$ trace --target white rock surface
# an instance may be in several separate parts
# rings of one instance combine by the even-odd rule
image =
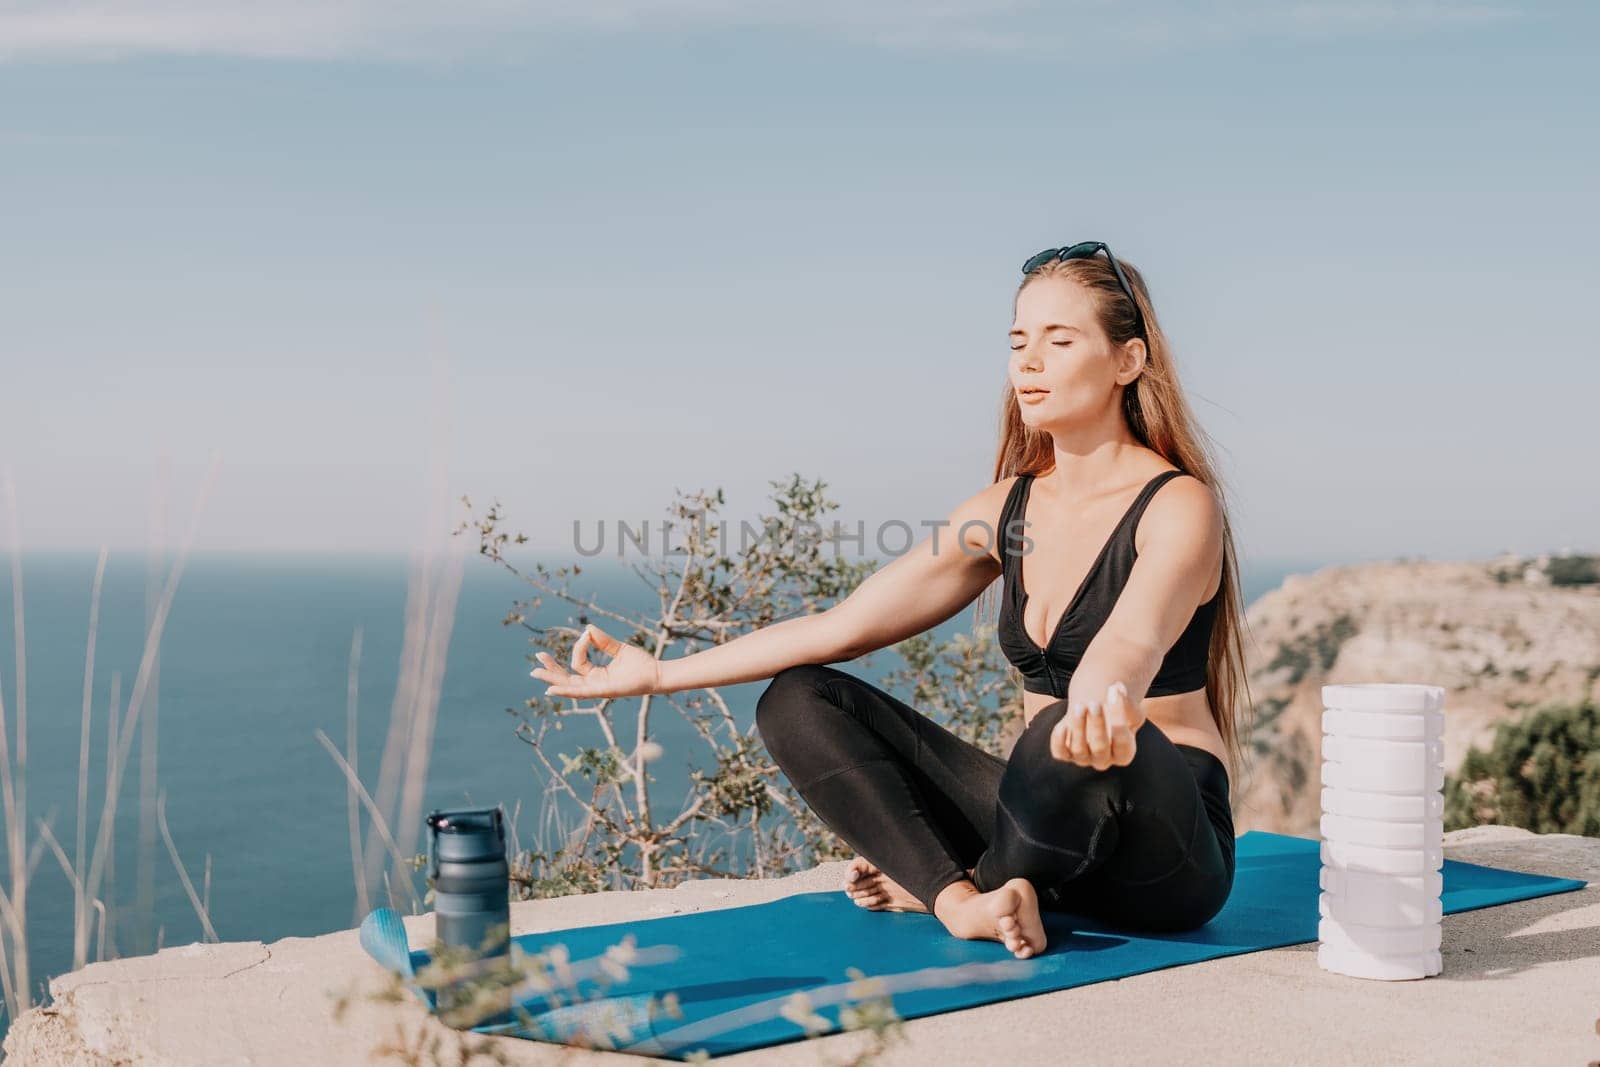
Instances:
[[[878,1062],[886,1065],[1099,1063],[1494,1064],[1583,1064],[1600,1058],[1600,889],[1591,888],[1443,917],[1443,974],[1415,982],[1375,982],[1327,973],[1316,966],[1316,942],[1218,959],[906,1022],[907,1043],[892,1046]],[[415,1003],[375,1004],[359,996],[384,987],[383,974],[349,930],[309,939],[171,947],[155,955],[95,964],[51,981],[53,1003],[22,1015],[6,1038],[7,1063],[31,1065],[305,1065],[403,1062],[372,1054],[387,1042],[441,1035],[450,1050],[456,1037]],[[705,880],[657,891],[581,895],[513,905],[513,929],[521,933],[755,903],[794,893],[837,888],[845,863],[834,862],[778,880]],[[1600,839],[1480,826],[1446,835],[1448,858],[1566,877],[1600,880]],[[718,1058],[717,1064],[810,1064],[841,1061],[871,1043],[867,1034],[840,1034]],[[670,1062],[530,1042],[490,1039],[515,1064]],[[432,916],[405,920],[414,945],[432,936]],[[332,1018],[336,997],[352,988],[359,993],[340,1022]]]

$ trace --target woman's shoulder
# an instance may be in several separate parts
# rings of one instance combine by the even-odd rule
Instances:
[[[1165,477],[1150,496],[1134,529],[1136,551],[1143,551],[1148,533],[1189,540],[1220,534],[1223,518],[1221,503],[1212,487],[1203,480],[1179,469],[1169,468],[1152,476],[1152,481],[1172,471],[1177,471],[1177,476]]]
[[[1016,489],[1029,474],[1012,474],[982,486],[952,510],[946,521],[965,552],[971,555],[987,555],[996,566],[1002,565],[1000,550],[1006,511],[1010,508]]]
[[[1152,508],[1157,498],[1187,498],[1194,502],[1201,496],[1212,496],[1211,487],[1204,480],[1151,449],[1139,467],[1144,486],[1155,490],[1150,502]],[[1129,480],[1138,481],[1139,477]]]

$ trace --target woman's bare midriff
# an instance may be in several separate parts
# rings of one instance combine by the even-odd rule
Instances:
[[[1146,697],[1141,706],[1146,715],[1174,744],[1190,745],[1213,753],[1226,767],[1228,762],[1222,737],[1212,717],[1204,688],[1185,693]],[[1035,693],[1024,690],[1022,694],[1024,706],[1024,725],[1032,721],[1034,716],[1058,699],[1048,694]]]

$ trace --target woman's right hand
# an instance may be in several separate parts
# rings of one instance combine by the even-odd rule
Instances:
[[[536,654],[543,666],[530,671],[531,676],[551,683],[544,695],[583,698],[615,697],[652,694],[660,691],[659,661],[638,646],[622,642],[589,623],[571,651],[571,672],[562,667],[549,654],[542,652]],[[597,666],[588,662],[587,651],[591,645],[612,658],[606,666]]]

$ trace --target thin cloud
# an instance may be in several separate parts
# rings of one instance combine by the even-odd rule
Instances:
[[[213,55],[285,60],[367,59],[428,60],[501,52],[564,33],[624,33],[752,28],[794,31],[890,50],[1041,51],[1060,48],[1175,47],[1257,37],[1360,35],[1490,23],[1525,14],[1519,5],[1398,0],[1382,3],[1284,3],[1267,0],[1236,0],[1202,6],[1177,1],[1128,6],[1102,0],[883,0],[868,4],[837,0],[587,0],[580,3],[534,0],[281,0],[0,0],[0,59],[109,59],[145,55]]]

